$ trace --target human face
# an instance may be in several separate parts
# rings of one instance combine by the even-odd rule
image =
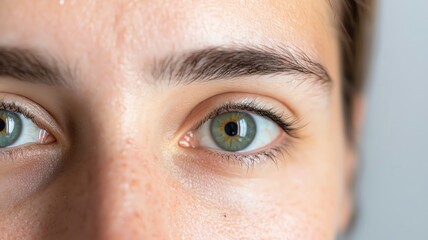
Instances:
[[[23,1],[1,0],[0,6],[0,99],[3,112],[3,138],[5,145],[0,151],[0,239],[332,239],[340,231],[345,219],[347,147],[344,135],[341,105],[339,48],[334,7],[326,0],[248,1],[156,1],[143,0],[55,1]],[[13,138],[6,125],[18,135],[32,135],[31,139],[18,144],[7,144],[6,137]],[[256,136],[236,135],[233,131],[245,128]],[[32,127],[33,131],[16,130],[20,120],[23,129]],[[221,145],[222,141],[235,144],[233,149]],[[247,140],[253,145],[243,146]]]

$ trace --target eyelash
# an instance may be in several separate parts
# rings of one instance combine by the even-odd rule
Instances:
[[[0,109],[22,114],[25,117],[29,119],[34,122],[35,117],[32,113],[13,102],[0,102]],[[37,123],[36,125],[38,125]]]
[[[242,103],[234,103],[232,102],[226,103],[217,108],[206,116],[198,123],[195,129],[198,129],[202,125],[211,119],[223,113],[235,111],[245,111],[257,114],[261,116],[269,119],[276,123],[286,134],[294,138],[299,138],[298,131],[301,128],[298,126],[299,120],[294,119],[290,116],[283,116],[286,114],[277,112],[274,108],[267,108],[256,103],[254,100],[248,102]]]
[[[241,154],[221,152],[206,150],[207,153],[216,157],[220,157],[227,162],[233,161],[238,164],[247,166],[247,168],[252,167],[256,164],[260,164],[269,159],[270,160],[277,164],[278,155],[284,156],[284,153],[289,153],[289,148],[293,145],[293,141],[300,138],[298,134],[301,127],[299,125],[299,120],[289,116],[285,116],[285,113],[276,111],[274,108],[268,108],[257,103],[256,100],[252,100],[244,103],[239,103],[229,102],[224,104],[217,108],[206,116],[196,125],[195,129],[199,129],[203,124],[219,115],[223,113],[235,111],[245,111],[256,114],[269,119],[276,123],[290,138],[284,141],[275,147],[251,154]]]
[[[284,157],[284,153],[288,153],[289,145],[293,145],[289,143],[285,143],[280,146],[275,147],[268,149],[252,154],[248,154],[246,155],[230,153],[216,152],[208,150],[205,150],[207,154],[213,157],[220,158],[224,161],[229,164],[238,164],[242,167],[245,166],[248,168],[253,168],[256,164],[260,165],[264,163],[269,160],[273,162],[277,165],[278,163],[278,156]]]

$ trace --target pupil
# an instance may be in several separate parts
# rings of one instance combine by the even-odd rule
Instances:
[[[2,119],[0,119],[0,132],[4,130],[6,128],[6,124],[4,120]]]
[[[236,122],[230,122],[226,124],[224,129],[227,135],[232,136],[233,136],[237,135],[238,131],[238,126]]]

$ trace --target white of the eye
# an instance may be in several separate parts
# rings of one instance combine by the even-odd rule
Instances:
[[[32,143],[39,143],[40,141],[40,134],[42,130],[31,120],[27,118],[23,115],[19,113],[17,113],[22,123],[22,128],[20,136],[19,135],[18,139],[11,145],[7,147],[14,147],[25,144]]]
[[[280,134],[282,130],[276,123],[269,119],[258,115],[257,114],[249,113],[253,118],[255,122],[257,129],[256,134],[253,140],[247,148],[237,152],[248,152],[256,150],[264,147],[268,145],[277,139]],[[218,147],[211,135],[210,128],[211,123],[212,119],[210,119],[199,128],[196,135],[199,146],[213,149],[222,150],[222,149]]]

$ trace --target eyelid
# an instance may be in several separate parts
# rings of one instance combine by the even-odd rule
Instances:
[[[46,110],[34,102],[27,98],[20,96],[8,93],[0,93],[0,109],[5,109],[11,111],[20,113],[31,120],[40,128],[48,132],[59,142],[66,144],[65,137],[55,120]]]
[[[205,121],[209,120],[209,116],[213,111],[226,103],[242,104],[248,102],[254,102],[262,108],[271,109],[283,116],[283,121],[293,122],[296,128],[295,132],[306,126],[302,122],[303,119],[291,108],[290,108],[283,102],[274,98],[267,96],[255,94],[239,92],[227,92],[221,94],[215,95],[205,99],[197,104],[184,119],[177,131],[175,132],[174,136],[175,141],[170,142],[173,144],[177,143],[178,141],[190,131],[197,130]],[[298,135],[300,136],[295,135],[297,140],[304,136]]]
[[[279,112],[273,108],[264,106],[260,106],[260,104],[258,104],[256,99],[252,99],[251,101],[241,102],[242,103],[227,102],[212,111],[199,123],[195,129],[198,129],[205,123],[209,120],[221,114],[226,112],[241,111],[252,113],[258,115],[274,122],[285,132],[291,137],[295,138],[299,138],[298,133],[299,128],[298,123],[299,121],[292,116],[283,112]]]

